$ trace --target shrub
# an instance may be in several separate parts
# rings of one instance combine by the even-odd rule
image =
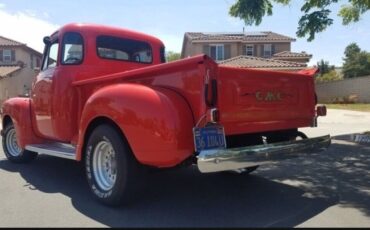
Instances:
[[[335,104],[353,104],[358,102],[358,95],[356,94],[352,94],[347,96],[341,97],[337,97],[332,100],[332,103]]]
[[[315,81],[318,83],[319,82],[327,82],[340,80],[344,79],[334,70],[333,70],[329,71],[330,72],[324,74],[317,77],[316,77]]]

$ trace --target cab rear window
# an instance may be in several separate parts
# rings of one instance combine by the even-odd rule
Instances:
[[[150,44],[142,41],[133,40],[129,39],[110,36],[98,36],[96,41],[97,49],[97,53],[100,58],[117,60],[141,63],[152,63],[153,58],[152,55],[152,50]]]

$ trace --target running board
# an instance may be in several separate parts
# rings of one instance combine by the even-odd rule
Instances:
[[[25,146],[25,149],[33,152],[37,152],[39,154],[43,154],[62,158],[74,160],[76,159],[76,149],[73,145],[55,142],[55,143],[42,144],[28,145]]]

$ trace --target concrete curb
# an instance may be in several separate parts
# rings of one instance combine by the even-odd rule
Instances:
[[[370,137],[369,135],[361,134],[356,134],[352,136],[353,141],[359,143],[365,143],[370,144]]]

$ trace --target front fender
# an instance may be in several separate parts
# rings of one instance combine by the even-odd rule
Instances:
[[[35,144],[42,143],[42,140],[36,136],[33,130],[31,118],[31,114],[30,99],[28,98],[11,98],[4,102],[3,107],[2,123],[4,129],[4,121],[6,117],[10,117],[13,123],[16,130],[17,141],[19,146],[22,148],[29,144]]]
[[[125,136],[137,160],[141,163],[158,167],[171,167],[178,164],[190,156],[194,151],[192,132],[194,121],[191,110],[184,98],[172,90],[160,88],[153,88],[137,84],[118,84],[104,87],[100,89],[89,98],[84,107],[81,117],[78,146],[78,153],[77,160],[81,160],[81,151],[83,148],[86,132],[91,122],[100,117],[108,118],[117,125]]]

